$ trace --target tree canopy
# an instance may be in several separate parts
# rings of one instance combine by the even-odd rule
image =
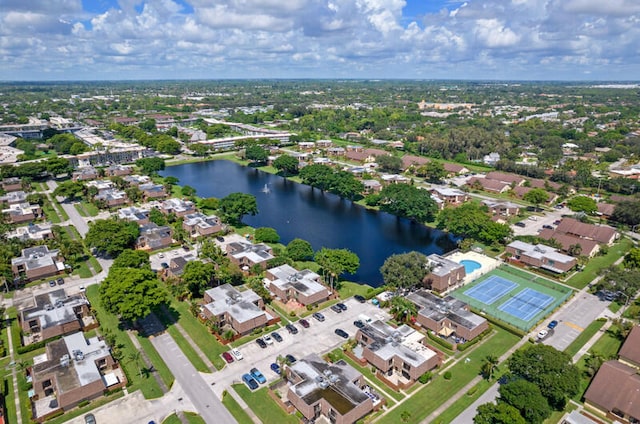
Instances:
[[[438,207],[427,190],[422,190],[410,185],[404,184],[392,184],[383,188],[380,193],[380,209],[386,212],[402,217],[414,220],[421,223],[429,221],[433,221],[438,211]]]
[[[295,261],[300,261],[309,260],[313,258],[314,253],[313,249],[311,245],[308,241],[298,238],[296,238],[287,244],[286,249],[286,255]]]
[[[148,174],[156,174],[160,171],[165,169],[165,163],[164,159],[156,157],[145,158],[139,159],[135,162],[136,166],[140,167],[143,173]]]
[[[94,221],[90,227],[85,237],[85,241],[89,247],[94,248],[100,254],[105,254],[111,257],[117,257],[123,250],[133,248],[135,242],[139,234],[139,229],[137,224],[133,222],[111,219],[104,220],[100,219]]]
[[[414,286],[421,283],[429,271],[428,260],[424,254],[414,251],[409,253],[399,254],[395,254],[387,258],[380,269],[384,281],[386,285],[395,288],[405,288]]]
[[[469,237],[479,241],[487,243],[502,242],[511,235],[511,230],[508,225],[500,224],[492,221],[489,215],[486,207],[471,202],[467,202],[455,208],[446,208],[439,213],[437,220],[437,228],[441,229],[445,229],[458,236],[465,237]]]
[[[245,151],[245,155],[248,160],[255,162],[264,162],[267,160],[269,153],[266,149],[259,145],[254,144],[246,147]]]
[[[142,268],[151,270],[150,269],[149,253],[140,250],[124,249],[118,256],[114,261],[110,269],[117,268]]]
[[[86,185],[80,181],[75,181],[70,180],[59,183],[53,192],[54,196],[61,197],[71,200],[79,198],[83,195]]]
[[[101,300],[105,308],[110,312],[117,315],[124,321],[132,321],[146,316],[159,306],[167,302],[168,298],[167,294],[160,285],[154,272],[148,269],[126,268],[113,268],[100,285],[99,291]]]
[[[382,171],[386,172],[397,173],[402,170],[402,159],[399,157],[388,155],[379,155],[375,157],[376,162],[379,166]]]
[[[552,411],[547,400],[542,394],[538,386],[533,383],[523,379],[516,379],[501,385],[499,389],[500,396],[500,400],[509,404],[517,409],[528,424],[541,424],[544,420],[550,416]]]
[[[355,273],[360,265],[359,257],[354,253],[347,249],[335,249],[321,248],[315,255],[315,261],[323,268],[323,272],[329,274],[331,284],[333,287],[334,278],[338,278],[343,272],[351,273]]]
[[[257,201],[254,195],[244,193],[240,193],[232,193],[219,200],[219,208],[226,220],[237,223],[241,222],[243,216],[248,214],[251,215],[256,215],[258,212]]]
[[[276,158],[273,162],[273,167],[279,171],[285,176],[289,175],[298,174],[298,159],[289,155],[284,154]]]
[[[256,241],[261,242],[273,243],[277,243],[280,241],[280,237],[275,229],[268,227],[260,227],[255,230],[255,234],[254,236]]]
[[[567,201],[567,205],[572,211],[577,212],[583,212],[589,214],[594,214],[597,210],[597,202],[593,199],[589,197],[585,196],[575,196]]]
[[[640,201],[624,201],[617,204],[611,217],[612,220],[620,223],[629,225],[630,226],[634,226],[640,224]]]
[[[488,403],[478,406],[476,415],[473,420],[474,424],[528,424],[520,414],[518,410],[509,404],[502,402],[496,404],[492,403]]]
[[[195,261],[190,261],[185,265],[182,277],[183,282],[185,283],[192,297],[202,297],[205,291],[210,287],[216,273],[215,267],[213,263],[205,263],[201,261],[193,260]]]
[[[531,203],[537,206],[544,203],[549,199],[549,195],[544,189],[540,188],[534,188],[529,191],[523,196],[523,200]]]

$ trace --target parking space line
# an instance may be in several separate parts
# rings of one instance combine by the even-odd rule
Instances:
[[[568,326],[581,332],[585,329],[573,323],[568,321],[564,321],[564,324]]]

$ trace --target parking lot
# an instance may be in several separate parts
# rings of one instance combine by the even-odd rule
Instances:
[[[547,225],[555,228],[556,226],[554,222],[562,219],[562,215],[571,214],[571,210],[565,207],[560,209],[552,208],[554,209],[546,211],[541,215],[534,215],[536,220],[525,218],[520,221],[526,225],[522,227],[515,225],[511,225],[515,235],[537,235],[543,228],[543,226]]]
[[[226,365],[224,369],[212,374],[203,375],[209,381],[217,395],[221,396],[223,390],[231,384],[240,383],[243,374],[248,372],[252,367],[256,367],[267,379],[267,384],[279,377],[270,368],[270,364],[276,361],[279,356],[293,355],[296,359],[300,359],[311,353],[322,355],[334,349],[344,343],[346,339],[340,337],[333,332],[339,327],[347,332],[350,338],[354,337],[357,329],[353,323],[363,314],[374,320],[378,318],[385,320],[389,319],[389,314],[368,302],[362,304],[352,298],[343,302],[347,307],[346,311],[338,313],[328,308],[320,311],[325,316],[325,322],[320,322],[310,316],[306,319],[310,324],[309,328],[303,328],[298,321],[294,323],[298,330],[298,334],[291,334],[283,327],[287,322],[282,322],[282,328],[276,331],[284,338],[282,342],[275,341],[263,349],[254,340],[238,348],[243,355],[243,359]]]

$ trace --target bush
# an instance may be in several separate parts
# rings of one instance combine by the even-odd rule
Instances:
[[[430,339],[441,346],[449,350],[453,350],[453,345],[445,340],[434,334],[430,331],[427,332],[429,339]]]
[[[60,339],[63,336],[59,335],[48,339],[46,340],[42,340],[38,342],[30,344],[26,346],[19,346],[16,350],[18,354],[24,354],[45,347],[47,343]]]
[[[452,377],[452,375],[450,371],[446,371],[443,376],[445,380],[450,380]]]
[[[472,388],[468,390],[467,394],[468,396],[472,396],[476,393],[477,389],[477,386],[476,386],[472,387]]]
[[[85,406],[89,405],[89,401],[88,400],[84,400],[80,402],[79,402],[77,406],[79,408],[81,408]]]
[[[432,373],[429,371],[426,372],[418,378],[418,381],[423,384],[425,384],[431,380],[432,378]]]

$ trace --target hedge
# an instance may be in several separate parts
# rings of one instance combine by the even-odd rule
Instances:
[[[457,345],[457,350],[461,352],[465,351],[465,350],[479,342],[479,341],[483,339],[493,331],[493,329],[490,324],[488,328],[488,329],[479,334],[478,336],[471,340],[464,343],[460,344]]]
[[[489,315],[484,315],[479,311],[472,307],[471,311],[476,314],[484,317],[489,322],[494,325],[503,329],[519,337],[523,337],[527,332],[518,329],[508,324]]]
[[[18,354],[24,354],[41,348],[45,347],[47,343],[60,339],[63,335],[58,335],[51,338],[44,340],[39,341],[25,346],[19,346],[16,350]]]
[[[433,334],[432,333],[431,331],[427,331],[427,334],[430,339],[436,343],[448,349],[449,350],[453,350],[453,346],[452,344]]]

